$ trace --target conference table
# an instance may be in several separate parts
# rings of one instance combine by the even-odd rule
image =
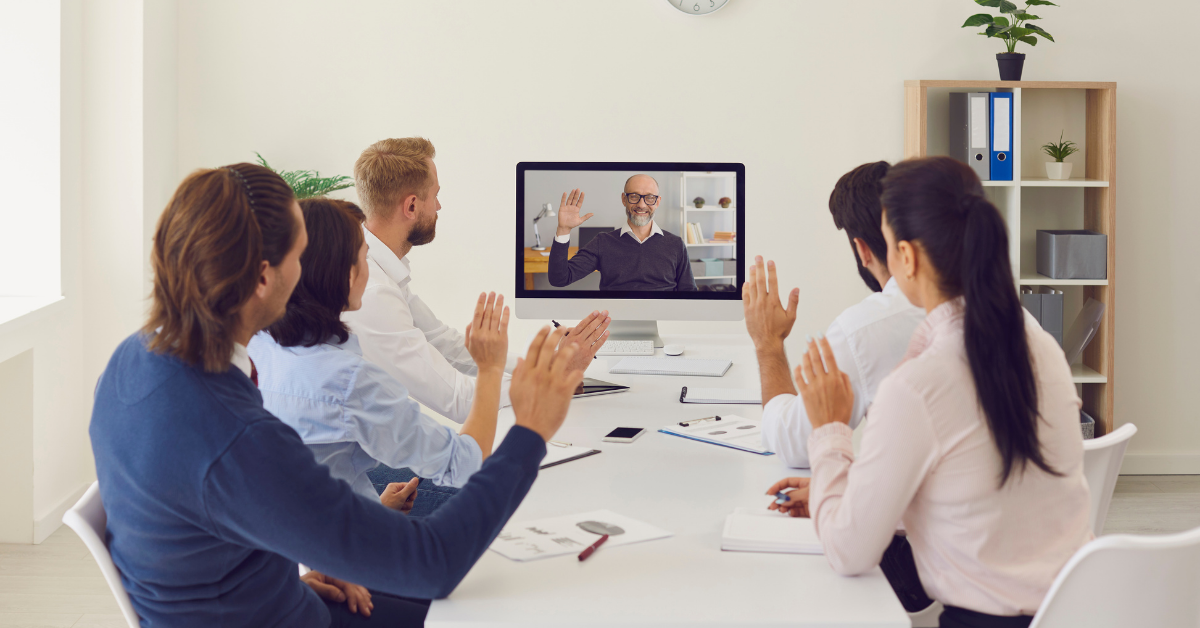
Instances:
[[[606,509],[673,532],[669,538],[600,549],[583,563],[572,554],[519,563],[488,550],[449,598],[432,602],[425,625],[432,627],[632,626],[636,627],[815,626],[907,628],[911,622],[879,569],[855,578],[835,575],[824,556],[721,551],[721,534],[726,515],[743,506],[764,508],[770,502],[765,490],[781,477],[809,474],[806,470],[790,469],[776,456],[762,456],[656,432],[666,425],[717,414],[761,419],[759,405],[703,405],[679,403],[681,387],[758,387],[759,379],[753,349],[746,335],[667,336],[666,342],[686,345],[685,358],[730,358],[734,364],[722,378],[609,374],[608,370],[620,357],[599,357],[585,375],[631,387],[628,392],[573,400],[567,418],[554,440],[600,449],[603,453],[543,469],[511,521],[516,522]],[[642,427],[648,431],[630,444],[602,442],[603,436],[616,427]],[[501,410],[498,443],[515,420],[510,409]]]

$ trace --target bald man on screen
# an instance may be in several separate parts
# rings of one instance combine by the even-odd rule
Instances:
[[[647,174],[635,174],[627,180],[620,197],[627,216],[627,223],[620,229],[598,235],[580,249],[574,257],[567,259],[571,231],[592,217],[592,213],[580,215],[585,194],[579,188],[563,194],[558,215],[558,227],[549,259],[548,278],[551,285],[557,287],[568,286],[598,270],[601,274],[599,289],[608,291],[697,291],[685,244],[681,238],[660,228],[652,218],[661,200],[657,181]]]

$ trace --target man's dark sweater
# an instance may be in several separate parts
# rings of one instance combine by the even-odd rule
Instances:
[[[410,518],[355,493],[347,483],[333,479],[294,430],[263,409],[261,395],[245,373],[233,366],[223,373],[209,373],[146,349],[144,336],[135,333],[117,348],[98,384],[90,430],[102,499],[107,513],[107,544],[143,626],[277,626],[325,628],[331,623],[327,606],[298,578],[297,561],[335,577],[387,593],[416,598],[438,598],[449,594],[489,545],[530,488],[545,452],[545,442],[531,430],[516,426],[458,494],[427,518]]]
[[[569,244],[556,241],[552,244],[548,267],[548,280],[553,287],[565,287],[599,270],[601,275],[599,288],[603,290],[626,291],[693,291],[697,289],[692,273],[687,251],[682,239],[664,230],[661,235],[653,234],[642,243],[638,243],[634,235],[615,230],[599,234],[568,260]]]

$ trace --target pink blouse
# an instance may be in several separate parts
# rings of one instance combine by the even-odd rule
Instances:
[[[945,604],[996,615],[1034,615],[1060,569],[1077,550],[1093,538],[1089,525],[1089,494],[1082,468],[1081,405],[1060,346],[1029,314],[1025,314],[1026,332],[1037,383],[1039,412],[1038,435],[1046,462],[1063,476],[1055,477],[1030,464],[1021,473],[1018,466],[1002,489],[999,485],[1002,463],[978,400],[964,345],[962,299],[951,300],[935,309],[915,332],[904,361],[882,382],[868,414],[859,457],[853,456],[850,427],[836,422],[813,431],[808,444],[812,467],[810,510],[831,567],[843,575],[861,574],[877,566],[900,521],[906,529],[922,584],[930,597]]]

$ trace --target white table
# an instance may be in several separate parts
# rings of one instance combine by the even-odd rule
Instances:
[[[735,363],[723,378],[610,375],[607,368],[621,358],[601,357],[586,375],[632,387],[629,392],[576,400],[555,439],[598,449],[604,453],[542,470],[513,519],[517,521],[606,509],[673,531],[672,538],[599,550],[582,564],[573,555],[517,563],[488,550],[449,598],[432,602],[426,624],[430,628],[458,626],[520,627],[551,626],[816,626],[909,628],[910,621],[879,570],[853,579],[836,575],[822,556],[721,552],[720,539],[725,516],[738,506],[766,507],[766,489],[782,476],[807,474],[787,467],[775,456],[762,456],[657,433],[668,423],[722,413],[760,418],[759,405],[724,406],[679,404],[680,386],[729,387],[758,386],[758,370],[746,336],[677,336],[667,342],[687,345],[686,357],[726,357]],[[648,432],[632,444],[602,443],[602,436],[617,426],[645,427]],[[511,410],[503,410],[500,422],[512,425]]]

